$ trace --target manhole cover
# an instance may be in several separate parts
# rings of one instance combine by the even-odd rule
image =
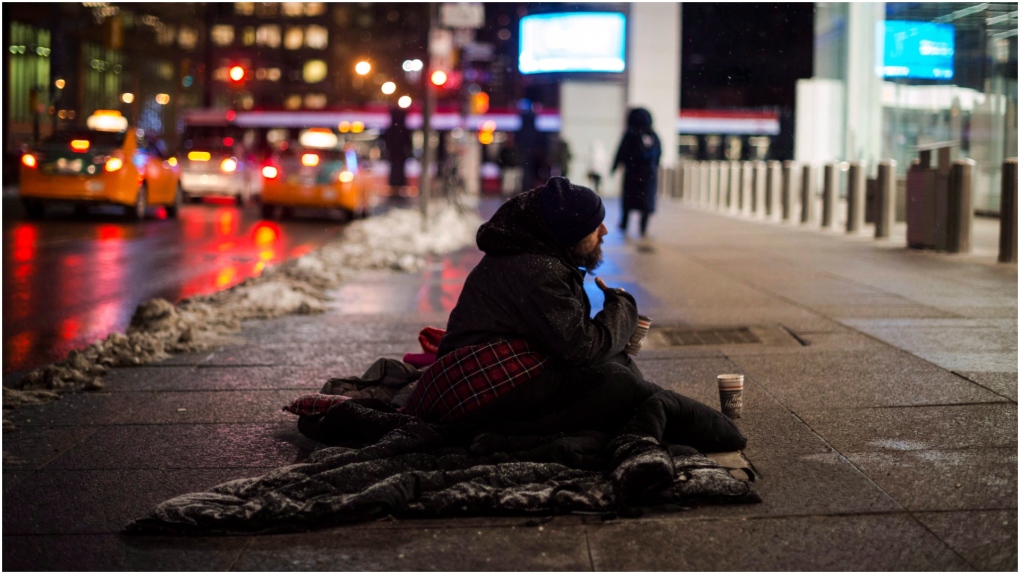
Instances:
[[[718,345],[739,344],[759,344],[763,341],[746,327],[718,329],[699,329],[695,330],[689,329],[664,328],[659,330],[660,336],[664,338],[668,346]]]
[[[756,344],[786,346],[798,346],[806,344],[780,325],[768,326],[706,327],[653,326],[647,336],[643,346],[650,349],[695,346],[714,346]]]

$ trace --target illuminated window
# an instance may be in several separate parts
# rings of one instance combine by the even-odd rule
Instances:
[[[175,67],[172,63],[165,61],[161,61],[157,63],[157,74],[161,79],[165,80],[169,80],[173,79],[175,71]]]
[[[308,83],[316,83],[324,80],[327,75],[327,66],[324,60],[310,60],[304,63],[303,74],[304,81]]]
[[[233,26],[227,25],[216,25],[211,28],[210,35],[211,39],[216,46],[228,46],[233,43],[235,34]]]
[[[301,96],[296,94],[292,94],[287,97],[284,102],[284,107],[289,110],[300,109],[302,100]]]
[[[245,27],[242,32],[242,42],[244,46],[250,46],[255,43],[256,33],[254,27]]]
[[[245,16],[250,16],[254,14],[255,10],[255,2],[237,2],[234,4],[235,10],[235,14]]]
[[[303,15],[304,7],[302,3],[298,2],[284,2],[280,4],[281,10],[283,16],[294,17],[298,17]]]
[[[182,27],[178,34],[178,44],[185,49],[192,49],[196,46],[198,39],[198,34],[195,29],[188,27]]]
[[[229,67],[219,67],[213,70],[212,76],[214,81],[225,82],[229,80]]]
[[[312,25],[307,28],[305,32],[305,45],[309,48],[322,50],[327,48],[328,42],[328,32],[326,28],[316,25]]]
[[[306,2],[305,5],[305,16],[320,16],[326,14],[326,4],[322,2]]]
[[[281,42],[281,36],[280,27],[276,25],[263,25],[258,27],[256,34],[256,44],[273,48],[279,47]]]
[[[321,93],[316,93],[312,94],[307,94],[304,99],[304,107],[308,109],[322,109],[326,107],[327,101],[326,95]]]
[[[299,49],[302,45],[303,41],[303,30],[299,27],[287,27],[284,39],[284,46],[286,49],[293,50]]]
[[[256,16],[260,18],[271,18],[276,17],[278,4],[273,2],[259,2],[255,4],[255,8]]]
[[[281,77],[281,70],[278,68],[269,68],[267,71],[267,79],[274,82],[279,81]]]

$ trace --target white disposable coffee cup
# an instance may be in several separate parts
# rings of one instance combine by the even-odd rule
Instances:
[[[725,415],[732,419],[740,418],[742,411],[742,394],[744,383],[744,375],[740,374],[721,374],[717,376],[717,380],[720,398],[721,410]]]
[[[638,315],[637,327],[624,350],[627,354],[634,355],[638,355],[641,349],[643,341],[649,330],[652,321],[649,317],[642,315]]]

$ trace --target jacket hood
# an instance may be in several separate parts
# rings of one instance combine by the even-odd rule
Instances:
[[[634,108],[629,112],[627,122],[628,128],[634,130],[648,130],[652,128],[653,122],[650,112],[644,108]]]
[[[577,267],[570,253],[570,249],[557,241],[542,215],[538,192],[543,188],[537,188],[514,196],[500,207],[488,222],[481,225],[476,236],[476,242],[479,249],[489,255],[512,255],[529,254],[555,257],[571,267]]]

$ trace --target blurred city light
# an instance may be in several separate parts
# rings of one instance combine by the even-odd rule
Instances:
[[[394,82],[390,81],[383,83],[380,90],[387,95],[393,94],[396,90],[396,86]]]
[[[430,77],[432,83],[437,86],[442,86],[447,82],[448,78],[447,73],[441,70],[435,70]]]
[[[244,79],[245,71],[243,67],[238,65],[230,67],[228,74],[229,78],[234,82],[239,82]]]
[[[355,72],[358,74],[363,76],[367,74],[371,71],[371,64],[366,61],[359,61],[355,66]]]
[[[125,103],[129,104],[133,103],[134,99],[134,94],[132,93],[123,93],[121,96],[121,101]]]
[[[62,89],[64,88],[66,84],[64,79],[57,79],[54,83],[55,87],[58,89]]]
[[[413,60],[405,60],[402,64],[402,69],[406,72],[420,72],[423,68],[423,62],[419,59],[415,59]]]
[[[412,100],[409,96],[405,95],[398,98],[398,106],[405,109],[411,106]]]
[[[170,96],[165,93],[161,93],[156,95],[155,100],[158,104],[167,105],[170,101]]]

